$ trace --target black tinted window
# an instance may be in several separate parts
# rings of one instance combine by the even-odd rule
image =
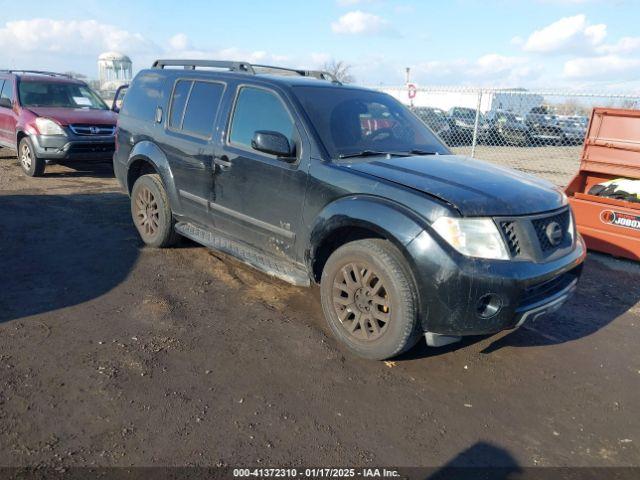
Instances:
[[[180,129],[184,110],[192,83],[192,81],[181,80],[176,83],[171,102],[169,125],[171,128]]]
[[[290,144],[294,144],[293,136],[294,126],[291,118],[282,102],[276,94],[266,90],[248,87],[243,87],[238,95],[231,128],[230,139],[232,143],[250,147],[255,132],[259,130],[266,130],[278,132],[286,136],[289,140]]]
[[[184,116],[182,128],[184,131],[196,134],[200,136],[207,137],[211,136],[215,118],[224,89],[224,85],[218,83],[202,82],[196,81],[193,86],[187,104]]]
[[[379,92],[349,88],[331,87],[307,87],[297,86],[293,89],[330,155],[334,158],[366,150],[390,152],[408,152],[412,150],[421,150],[443,154],[449,153],[447,149],[435,135],[404,106],[389,95]]]
[[[127,116],[131,116],[136,118],[150,121],[154,121],[156,113],[156,108],[160,105],[163,94],[162,90],[164,79],[163,75],[154,72],[140,73],[133,81],[127,92],[126,98],[122,107],[121,114]]]

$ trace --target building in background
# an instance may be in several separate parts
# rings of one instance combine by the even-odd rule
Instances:
[[[132,61],[128,56],[117,52],[107,52],[102,54],[98,58],[99,84],[100,94],[105,98],[112,98],[117,88],[124,84],[130,83],[132,78]]]
[[[447,111],[454,107],[462,107],[474,109],[479,108],[482,113],[498,110],[504,110],[512,112],[517,115],[526,115],[533,107],[537,107],[543,104],[544,96],[522,89],[478,89],[462,87],[426,87],[417,89],[413,102],[414,107],[428,107],[437,108]],[[407,87],[383,87],[382,90],[406,104],[410,102]]]

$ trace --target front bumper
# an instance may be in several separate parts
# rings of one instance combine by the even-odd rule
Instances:
[[[423,232],[407,246],[414,263],[420,298],[420,306],[423,330],[434,334],[456,336],[493,334],[503,330],[512,329],[558,308],[568,299],[575,288],[582,271],[582,264],[586,255],[586,248],[579,234],[568,254],[544,263],[537,263],[530,261],[499,261],[469,258],[459,254],[439,240],[435,240],[427,231]],[[478,306],[486,295],[498,296],[501,307],[496,314],[487,318],[482,318]]]
[[[115,148],[115,143],[114,136],[93,136],[89,138],[77,136],[49,135],[32,135],[31,138],[35,153],[38,158],[60,162],[71,161],[108,161],[112,158]]]

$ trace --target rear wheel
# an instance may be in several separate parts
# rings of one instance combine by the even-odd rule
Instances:
[[[23,137],[19,143],[18,150],[18,159],[20,162],[20,166],[25,174],[32,177],[38,177],[44,175],[45,165],[45,161],[35,155],[35,152],[31,140],[27,137]]]
[[[417,315],[417,295],[413,279],[406,262],[400,251],[387,240],[369,239],[349,243],[336,250],[328,259],[321,277],[321,296],[324,313],[335,336],[354,352],[366,358],[381,360],[393,357],[411,348],[417,341],[419,334]]]
[[[162,248],[172,246],[178,241],[179,237],[174,228],[175,224],[166,192],[159,175],[155,174],[147,174],[138,178],[133,187],[131,197],[131,210],[134,223],[143,241],[149,246]]]

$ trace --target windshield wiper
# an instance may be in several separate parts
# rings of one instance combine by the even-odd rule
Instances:
[[[358,157],[377,156],[394,156],[405,157],[415,155],[439,155],[439,153],[434,151],[429,151],[417,149],[412,149],[408,151],[385,151],[363,150],[363,151],[345,154],[340,154],[338,158],[342,159]]]
[[[343,159],[358,157],[377,156],[387,155],[396,156],[406,156],[406,153],[392,152],[379,151],[369,150],[363,150],[361,151],[352,153],[342,154],[339,155],[338,158]]]

